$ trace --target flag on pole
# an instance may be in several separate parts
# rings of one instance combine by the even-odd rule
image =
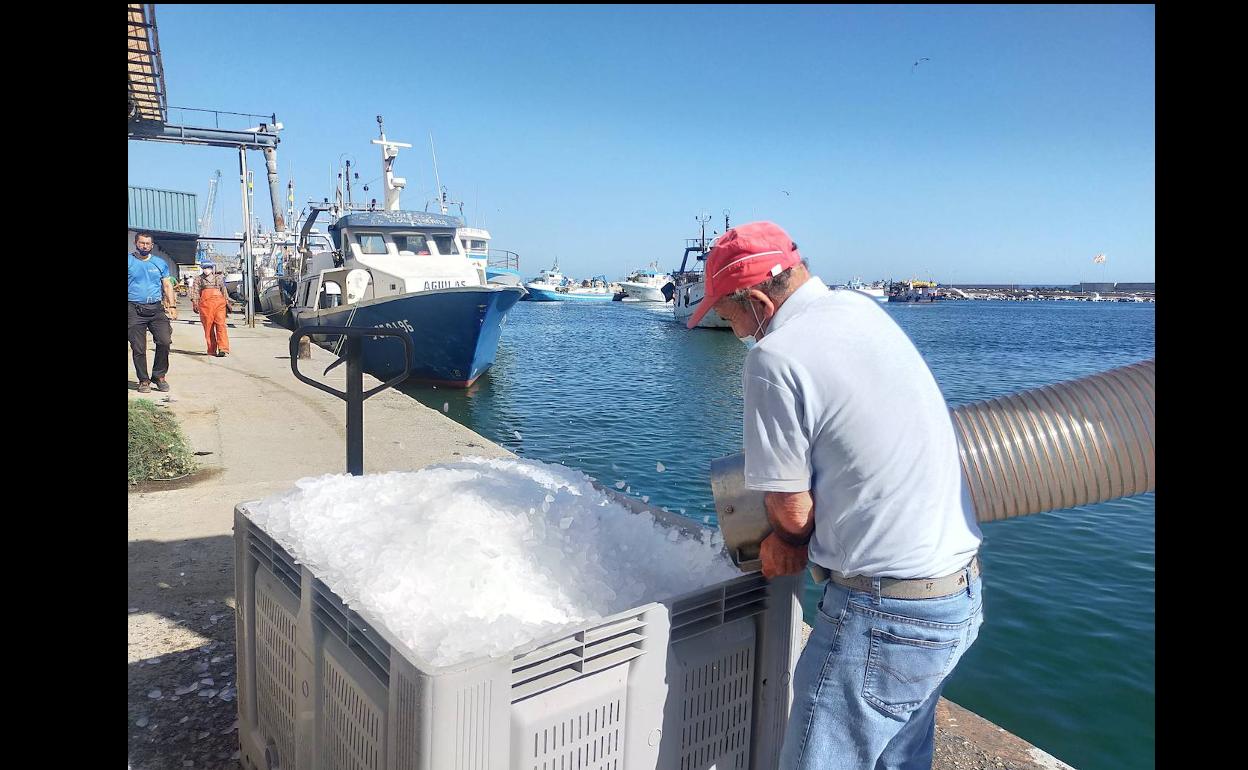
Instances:
[[[1106,257],[1103,253],[1095,256],[1092,261],[1097,264],[1102,264],[1106,262]]]

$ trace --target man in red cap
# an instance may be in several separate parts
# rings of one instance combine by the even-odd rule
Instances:
[[[773,531],[760,545],[764,576],[797,574],[809,563],[827,578],[814,629],[793,673],[794,699],[781,756],[782,768],[929,768],[932,760],[936,703],[947,676],[977,635],[983,613],[977,553],[981,537],[965,485],[949,410],[932,374],[910,340],[875,300],[851,290],[832,291],[812,274],[788,234],[771,222],[752,222],[727,231],[706,257],[706,296],[687,323],[692,329],[712,307],[750,347],[743,369],[745,485],[762,492]]]

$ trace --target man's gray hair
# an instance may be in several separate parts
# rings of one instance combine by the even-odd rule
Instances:
[[[757,289],[774,299],[784,296],[787,292],[792,276],[792,266],[775,275],[753,286],[737,290],[725,297],[738,303],[744,304],[750,291]],[[799,265],[805,268],[809,269],[807,260],[803,257]]]

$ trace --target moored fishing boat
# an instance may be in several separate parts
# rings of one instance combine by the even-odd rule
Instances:
[[[384,210],[331,207],[342,212],[329,226],[330,248],[316,248],[310,232],[319,212],[331,210],[330,204],[315,204],[300,233],[301,273],[293,308],[294,322],[298,328],[334,326],[393,328],[409,332],[416,353],[408,371],[414,381],[468,387],[493,364],[506,315],[525,292],[521,287],[488,285],[484,269],[466,257],[458,234],[465,223],[452,215],[401,210],[398,199],[405,180],[393,178],[392,167],[399,148],[411,145],[387,141],[383,129],[378,143],[382,148],[385,201]],[[363,370],[383,380],[403,371],[403,347],[395,338],[366,338],[363,350]],[[336,351],[342,337],[313,335],[317,343]]]
[[[703,221],[701,238],[697,239],[687,239],[680,269],[672,274],[670,289],[666,286],[662,289],[665,296],[670,293],[673,299],[674,320],[683,327],[705,296],[704,269],[706,256],[714,242],[708,242],[705,236],[705,221]],[[714,310],[710,309],[703,317],[696,328],[715,328],[730,329],[731,325]],[[727,213],[725,211],[725,233],[730,228]],[[691,264],[689,259],[691,253],[695,258]]]

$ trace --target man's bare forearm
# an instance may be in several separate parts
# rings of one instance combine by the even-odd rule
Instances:
[[[814,501],[809,491],[795,493],[779,492],[767,492],[764,499],[768,519],[780,539],[794,545],[804,545],[811,537],[814,527]]]

